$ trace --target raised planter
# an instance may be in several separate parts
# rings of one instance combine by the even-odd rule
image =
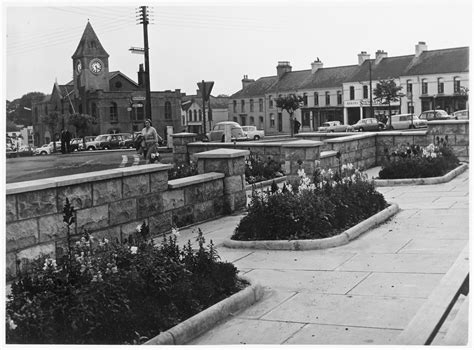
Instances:
[[[263,295],[264,291],[263,287],[246,276],[239,276],[239,278],[245,280],[251,284],[246,288],[221,301],[173,327],[163,332],[143,344],[146,345],[183,345],[212,328],[219,322],[227,317],[231,314],[248,307],[261,299]]]
[[[263,188],[271,185],[274,180],[277,184],[287,180],[287,177],[285,176],[281,176],[283,177],[280,177],[272,179],[259,182],[252,184],[247,184],[245,188],[247,191],[252,189],[253,186],[258,189],[263,189]]]
[[[438,184],[448,182],[463,172],[468,168],[468,164],[462,164],[444,175],[439,177],[423,178],[418,178],[396,179],[372,179],[374,186],[379,187],[399,186],[408,185],[427,185]]]
[[[296,240],[272,240],[250,241],[241,241],[228,239],[223,242],[224,246],[229,248],[248,249],[288,250],[312,250],[329,248],[343,245],[358,237],[363,233],[375,226],[385,221],[399,211],[398,205],[394,203],[385,209],[352,227],[338,235],[326,238],[318,239]]]

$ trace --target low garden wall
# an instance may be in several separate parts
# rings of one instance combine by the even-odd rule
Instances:
[[[145,165],[25,182],[6,184],[6,280],[10,280],[17,275],[17,263],[44,254],[55,255],[64,251],[67,243],[67,227],[63,220],[63,208],[67,197],[75,211],[75,222],[71,227],[71,235],[77,234],[76,239],[85,229],[97,239],[106,238],[112,241],[121,241],[137,230],[135,229],[145,221],[153,234],[158,235],[169,232],[173,225],[181,226],[205,220],[242,209],[246,205],[245,182],[245,161],[248,151],[222,149],[195,155],[198,162],[199,175],[186,178],[168,181],[168,171],[173,165],[159,164]]]

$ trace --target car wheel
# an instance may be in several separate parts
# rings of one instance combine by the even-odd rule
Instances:
[[[92,146],[90,146],[86,149],[91,151],[94,150],[96,149]]]
[[[413,129],[416,127],[412,124],[410,124],[409,129]]]
[[[40,155],[45,155],[48,153],[46,151],[42,151],[41,150]]]
[[[379,132],[380,131],[384,129],[383,128],[380,124],[378,127]],[[391,129],[393,129],[393,126],[391,126]]]
[[[335,132],[333,131],[335,130],[330,130],[331,133]]]
[[[364,130],[361,126],[358,130],[359,132],[363,132]]]
[[[106,146],[102,149],[107,150],[111,149],[107,146]]]
[[[260,138],[260,136],[256,135],[254,136],[254,140],[258,141]]]

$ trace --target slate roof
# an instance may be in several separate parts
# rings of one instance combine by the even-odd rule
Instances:
[[[460,47],[458,48],[453,48],[429,51],[425,51],[416,59],[413,62],[407,69],[403,75],[419,75],[443,73],[469,72],[469,47]]]
[[[202,98],[198,95],[187,95],[182,97],[182,101],[181,106],[183,110],[187,110],[193,104],[191,103],[195,103],[202,108]],[[211,107],[213,109],[224,109],[228,108],[229,101],[230,97],[215,97],[211,95],[210,97]]]
[[[248,85],[243,89],[237,92],[230,97],[233,98],[239,98],[257,96],[262,96],[269,91],[270,88],[275,84],[278,79],[278,76],[272,76],[270,77],[263,77]]]
[[[359,68],[359,65],[351,65],[349,66],[334,67],[322,68],[318,69],[314,74],[309,74],[300,86],[300,89],[312,89],[321,88],[342,87],[342,84],[352,77]]]
[[[73,54],[72,58],[83,57],[83,56],[90,57],[102,57],[104,56],[109,57],[108,53],[105,50],[99,40],[90,23],[88,22],[74,54]]]
[[[114,72],[109,72],[109,73],[108,77],[109,81],[113,78],[119,75],[121,76],[137,87],[138,87],[138,84],[130,78],[121,72],[119,71],[112,71]]]
[[[372,64],[372,80],[388,79],[392,78],[396,78],[403,75],[407,67],[410,63],[414,59],[415,55],[409,55],[405,56],[388,57],[384,58],[377,64],[375,64],[375,59],[366,60],[360,67],[356,73],[352,77],[349,81],[351,82],[368,81],[370,80],[370,64]]]
[[[294,71],[285,73],[281,78],[276,80],[274,84],[271,87],[268,92],[272,92],[276,93],[288,91],[294,91],[299,89],[301,85],[302,81],[304,81],[309,74],[311,74],[311,70],[304,70],[302,71]]]

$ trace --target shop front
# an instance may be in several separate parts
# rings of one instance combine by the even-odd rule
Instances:
[[[342,123],[344,121],[343,112],[343,108],[339,107],[321,107],[319,108],[312,107],[308,108],[301,108],[302,122],[302,131],[317,131],[318,129],[324,122],[337,120]]]
[[[456,111],[461,110],[467,109],[467,104],[468,96],[459,94],[449,95],[441,94],[443,95],[420,96],[422,111],[437,109],[444,110],[449,114],[451,114]]]
[[[344,123],[351,125],[357,123],[358,120],[365,118],[369,118],[373,117],[378,119],[380,121],[385,122],[388,120],[388,116],[391,115],[400,113],[400,102],[395,102],[389,106],[388,104],[383,104],[377,101],[372,101],[372,108],[370,104],[370,100],[366,99],[361,100],[347,101],[344,102]]]

